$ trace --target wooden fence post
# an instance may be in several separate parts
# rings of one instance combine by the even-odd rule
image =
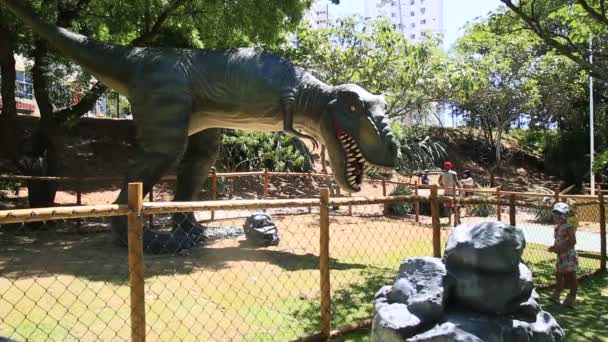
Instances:
[[[555,203],[559,202],[560,198],[560,189],[559,191],[560,187],[558,185],[554,191],[554,199]]]
[[[266,168],[264,168],[264,173],[263,178],[264,176],[263,194],[263,199],[266,199],[268,195],[269,185],[269,178],[268,169]]]
[[[440,228],[439,207],[437,185],[430,185],[430,199],[432,222],[432,229],[433,233],[432,237],[433,243],[433,253],[435,257],[441,257],[441,233]]]
[[[452,209],[454,216],[454,220],[453,227],[457,226],[460,222],[459,207],[458,209],[457,196],[459,199],[459,196],[456,191],[456,187],[457,186],[453,185],[452,192]]]
[[[385,179],[382,179],[382,193],[383,197],[385,197],[387,196],[386,185]],[[383,205],[383,215],[387,215],[388,211],[388,205],[389,204],[385,203]]]
[[[217,180],[216,169],[213,165],[210,170],[211,176],[211,198],[214,202],[217,198]],[[212,222],[214,220],[215,212],[213,209],[211,212],[211,218]]]
[[[599,215],[600,221],[600,267],[601,270],[606,270],[606,259],[607,255],[606,244],[606,224],[605,205],[604,196],[602,191],[600,190],[598,195],[599,199],[599,207],[600,211]]]
[[[82,187],[83,183],[82,176],[79,176],[78,179],[76,187],[77,205],[82,205]]]
[[[501,213],[502,209],[500,204],[497,204],[496,207],[496,211],[497,221],[501,221]],[[496,196],[498,202],[500,199],[500,188],[499,186],[496,190]]]
[[[348,215],[351,216],[352,216],[352,204],[349,204],[348,211]],[[348,195],[349,198],[352,197],[352,193],[349,192]]]
[[[150,202],[154,202],[154,196],[153,192],[154,188],[154,185],[152,185],[152,187],[150,189],[149,196],[149,200]],[[153,227],[153,215],[149,215],[149,226],[152,227]]]
[[[419,211],[420,203],[419,199],[416,199],[415,202],[415,222],[419,222]],[[415,190],[415,196],[418,196],[419,194],[418,187],[418,183],[416,180],[414,184]]]
[[[514,195],[510,195],[509,200],[509,211],[510,225],[515,226],[516,226],[516,214],[515,197]]]
[[[131,324],[131,341],[142,342],[146,340],[145,305],[144,272],[143,257],[143,218],[141,215],[141,210],[143,206],[143,183],[129,183],[128,188],[128,204],[130,211],[128,218],[128,254],[129,270],[130,292]]]
[[[308,171],[307,178],[308,180],[309,190],[311,194],[314,192],[313,178],[311,173],[312,172]],[[311,213],[312,211],[312,206],[309,206],[308,211],[308,213]]]
[[[319,257],[320,279],[321,325],[321,333],[327,338],[329,338],[331,330],[331,304],[329,258],[329,189],[323,187],[320,192],[320,252]]]

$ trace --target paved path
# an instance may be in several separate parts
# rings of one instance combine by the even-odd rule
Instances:
[[[553,245],[553,226],[530,223],[526,223],[521,225],[517,225],[524,233],[527,242],[542,244],[548,246]],[[596,233],[581,231],[577,231],[576,235],[577,241],[576,249],[582,251],[595,252],[600,253],[600,234]]]

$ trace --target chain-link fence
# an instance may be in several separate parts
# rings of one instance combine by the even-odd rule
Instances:
[[[556,255],[546,250],[553,242],[553,223],[542,220],[556,198],[528,197],[506,193],[499,196],[449,197],[433,186],[420,196],[332,197],[327,189],[322,191],[318,199],[241,200],[206,202],[142,202],[140,185],[131,185],[129,206],[108,205],[102,206],[0,211],[0,336],[8,336],[18,341],[59,340],[142,340],[144,336],[150,340],[285,341],[321,333],[327,335],[371,318],[373,296],[380,287],[392,283],[402,259],[414,256],[441,256],[447,238],[455,222],[479,222],[499,219],[521,228],[528,240],[523,258],[533,271],[536,283],[541,286],[553,283]],[[579,222],[577,244],[582,276],[605,266],[605,221],[603,197],[568,196]],[[257,227],[250,217],[257,213],[270,215],[271,222],[259,214]],[[476,206],[486,206],[486,216],[476,214]],[[111,225],[125,228],[116,235],[111,234]],[[117,238],[123,246],[112,243]]]

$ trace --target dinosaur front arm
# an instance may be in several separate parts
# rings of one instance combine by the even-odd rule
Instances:
[[[313,150],[317,150],[319,146],[317,140],[311,136],[305,134],[298,131],[293,128],[293,112],[285,109],[284,114],[284,127],[283,131],[286,133],[301,139],[307,139],[311,141],[313,145]]]

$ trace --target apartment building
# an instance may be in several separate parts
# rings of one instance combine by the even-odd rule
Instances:
[[[443,0],[365,0],[365,18],[370,19],[374,19],[380,16],[387,16],[393,23],[394,27],[403,32],[404,36],[412,41],[418,41],[424,38],[424,36],[430,32],[434,34],[444,34],[444,25],[443,10],[444,12]]]
[[[18,55],[15,55],[16,86],[15,93],[16,105],[18,113],[27,115],[40,116],[40,112],[34,96],[32,80],[30,76],[27,72],[28,60],[22,56]],[[107,98],[103,95],[97,102],[94,109],[85,115],[89,117],[105,117],[107,112]],[[79,99],[76,93],[73,97],[73,102],[77,103]],[[0,100],[0,110],[2,105]]]

